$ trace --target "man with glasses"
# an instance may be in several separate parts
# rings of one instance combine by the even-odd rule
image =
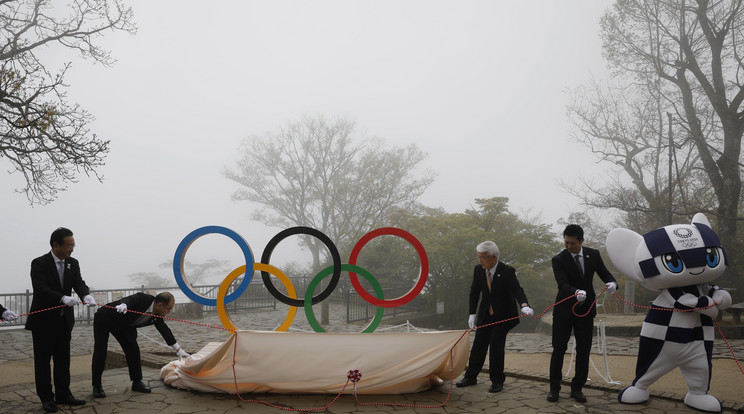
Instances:
[[[53,232],[50,238],[51,252],[32,260],[30,275],[32,280],[33,294],[31,305],[25,328],[32,331],[35,381],[37,394],[42,402],[42,408],[49,413],[58,411],[57,404],[76,405],[83,405],[86,401],[74,397],[70,390],[70,346],[71,334],[75,320],[74,307],[79,303],[78,299],[72,296],[72,289],[89,306],[95,306],[96,302],[90,294],[89,289],[81,276],[79,262],[71,256],[76,244],[71,230],[60,227]],[[56,395],[52,390],[52,371],[50,365],[52,358],[54,362],[53,378]]]
[[[167,343],[177,352],[177,356],[186,358],[190,356],[180,347],[171,331],[162,317],[170,313],[175,304],[175,300],[172,294],[168,292],[162,292],[155,296],[140,292],[135,294],[107,304],[99,309],[94,316],[94,350],[92,360],[92,375],[93,397],[105,399],[106,395],[102,387],[102,376],[107,355],[107,349],[109,334],[113,335],[123,349],[128,367],[130,379],[132,383],[131,390],[150,394],[151,390],[142,380],[142,373],[139,347],[137,341],[137,328],[152,325],[157,329]]]

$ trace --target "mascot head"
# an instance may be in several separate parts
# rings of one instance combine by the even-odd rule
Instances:
[[[703,214],[699,213],[693,217],[691,224],[675,224],[654,230],[642,236],[628,229],[614,229],[607,235],[606,244],[608,254],[613,263],[623,274],[651,290],[659,291],[666,288],[692,285],[709,282],[719,277],[726,268],[727,262],[724,251],[717,235],[712,229],[708,220]]]

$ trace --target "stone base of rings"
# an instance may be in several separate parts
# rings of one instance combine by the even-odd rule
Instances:
[[[176,359],[172,351],[168,351],[161,353],[157,353],[141,352],[141,363],[142,367],[146,367],[160,369],[168,363]],[[108,350],[105,369],[114,369],[127,367],[125,355],[122,350]]]

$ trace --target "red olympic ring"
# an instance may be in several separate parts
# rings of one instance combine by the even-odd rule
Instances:
[[[428,257],[422,244],[411,234],[401,229],[390,227],[384,227],[372,231],[363,236],[355,245],[350,255],[349,264],[356,265],[357,259],[362,247],[372,239],[381,235],[392,235],[400,237],[409,242],[416,250],[420,259],[421,269],[418,281],[410,291],[401,297],[390,299],[379,299],[369,294],[360,283],[356,274],[350,271],[348,273],[352,284],[357,293],[366,301],[375,306],[390,308],[400,306],[409,302],[415,298],[423,289],[426,283],[428,276]]]

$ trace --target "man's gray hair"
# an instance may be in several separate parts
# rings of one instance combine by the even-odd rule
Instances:
[[[495,242],[491,241],[485,241],[477,245],[476,251],[480,253],[488,253],[494,256],[499,256],[500,251],[498,247]]]

